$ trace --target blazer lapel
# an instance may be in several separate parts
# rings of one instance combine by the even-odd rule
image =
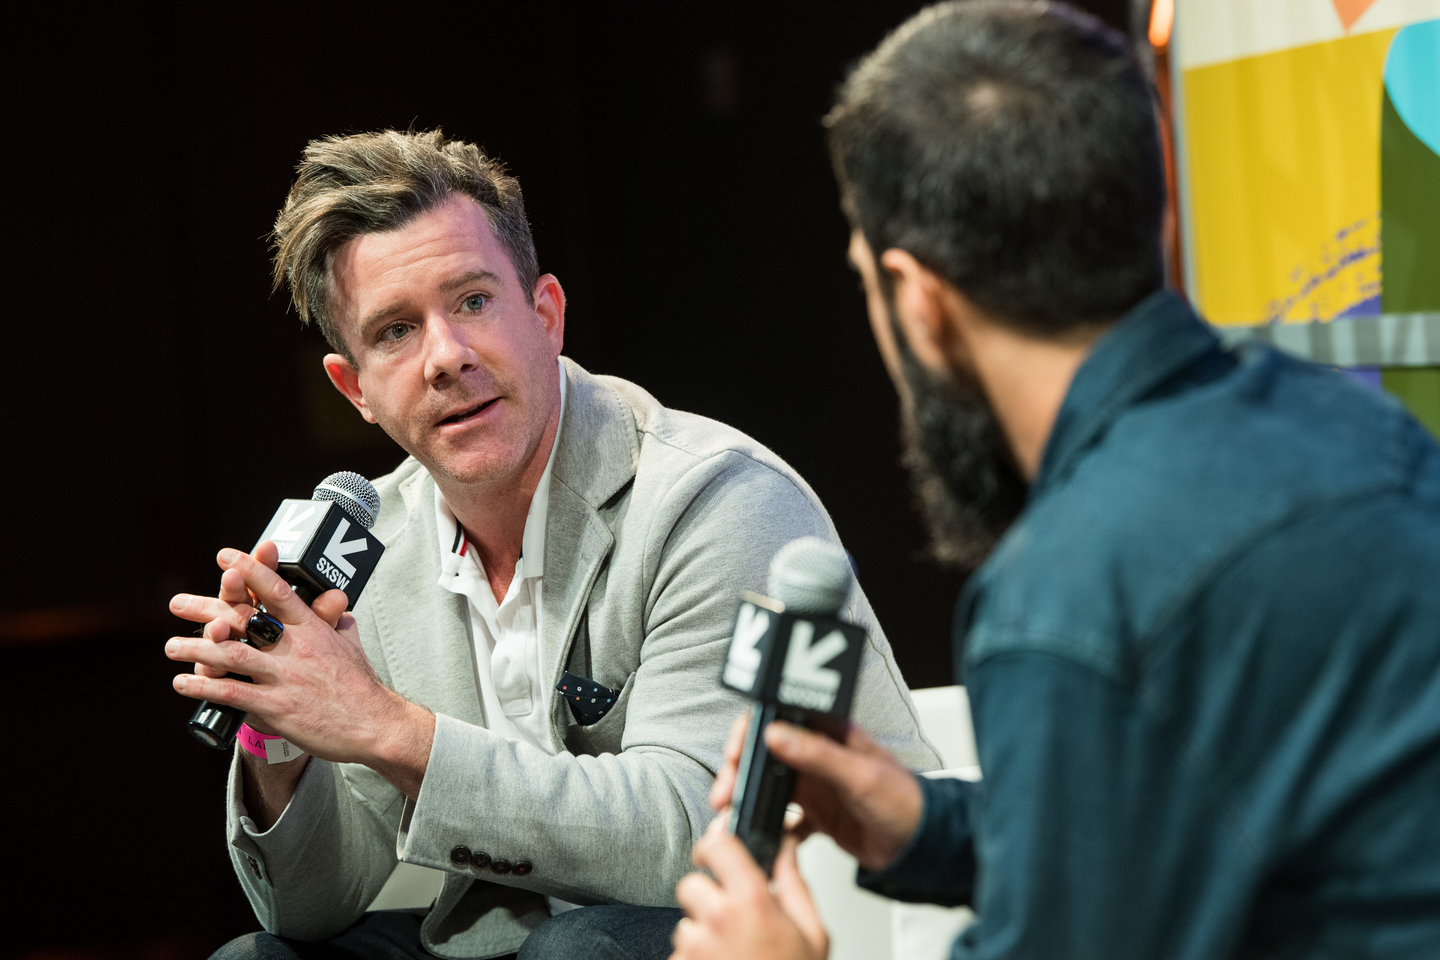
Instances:
[[[389,546],[381,562],[389,566],[384,577],[377,577],[371,582],[386,589],[372,598],[378,637],[394,689],[430,709],[475,725],[484,725],[469,631],[469,613],[465,597],[439,588],[440,558],[434,507],[435,485],[431,478],[423,472],[413,491],[406,491],[409,522]],[[421,606],[431,614],[421,622],[413,622],[419,608],[414,602],[420,596],[434,599]]]
[[[566,410],[553,472],[548,506],[542,614],[543,673],[549,686],[558,681],[595,579],[614,545],[614,537],[597,510],[633,479],[639,454],[634,417],[624,399],[615,391],[568,359],[564,361],[568,378]],[[552,700],[552,733],[562,714],[563,701],[557,697]]]

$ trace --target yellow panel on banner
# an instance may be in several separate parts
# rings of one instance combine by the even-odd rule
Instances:
[[[1394,29],[1194,69],[1186,75],[1186,136],[1189,147],[1195,278],[1205,310],[1211,322],[1237,324],[1334,318],[1380,295],[1378,243],[1380,91],[1385,57]]]
[[[1396,64],[1387,65],[1395,38],[1405,27],[1440,17],[1440,0],[1181,0],[1177,3],[1175,45],[1182,138],[1189,290],[1211,323],[1235,325],[1302,322],[1382,312],[1382,125],[1408,132],[1393,117],[1387,87]],[[1427,66],[1430,31],[1407,40],[1401,100],[1423,103],[1434,67]],[[1411,248],[1431,246],[1404,224],[1408,266]],[[1421,159],[1398,154],[1407,171],[1431,152],[1401,144]],[[1428,128],[1432,121],[1412,111],[1408,123]],[[1385,223],[1392,227],[1400,222],[1393,208]],[[1408,309],[1435,309],[1419,301]]]

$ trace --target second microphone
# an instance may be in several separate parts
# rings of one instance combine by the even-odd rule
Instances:
[[[850,559],[841,547],[816,537],[802,537],[781,548],[771,562],[766,597],[747,594],[741,603],[722,678],[724,685],[755,699],[732,798],[730,828],[764,870],[770,872],[782,838],[785,813],[794,791],[794,772],[770,753],[763,738],[765,728],[776,719],[815,729],[838,740],[843,739],[866,635],[864,629],[836,618],[849,595],[853,577]]]

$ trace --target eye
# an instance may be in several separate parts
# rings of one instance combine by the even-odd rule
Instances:
[[[383,342],[392,342],[400,340],[408,334],[409,330],[409,326],[402,323],[393,323],[384,328],[380,331],[378,339]]]
[[[478,312],[484,307],[488,299],[485,295],[479,294],[473,294],[466,297],[462,302],[462,306],[467,310]]]

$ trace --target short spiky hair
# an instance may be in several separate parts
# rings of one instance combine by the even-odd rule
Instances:
[[[518,179],[507,175],[504,166],[468,142],[447,140],[439,129],[423,132],[384,131],[318,139],[308,144],[297,167],[297,177],[273,228],[274,288],[287,282],[301,322],[315,321],[333,349],[355,362],[330,310],[331,264],[334,252],[347,241],[363,235],[396,229],[457,195],[469,196],[484,209],[489,225],[508,254],[527,300],[532,300],[539,269]]]

